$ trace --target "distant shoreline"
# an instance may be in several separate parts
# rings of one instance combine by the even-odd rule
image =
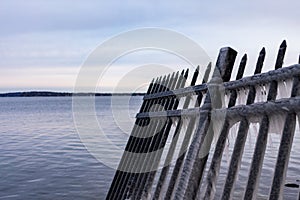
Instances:
[[[0,93],[0,97],[54,97],[73,96],[143,96],[146,94],[144,93],[77,93],[63,92],[59,92],[41,91],[32,91],[28,92],[18,92],[4,93]]]

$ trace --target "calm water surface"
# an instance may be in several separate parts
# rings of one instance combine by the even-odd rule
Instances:
[[[108,188],[114,174],[114,170],[102,164],[93,157],[89,153],[81,142],[74,126],[72,110],[72,98],[68,97],[28,97],[24,98],[0,98],[0,133],[1,137],[0,144],[0,199],[104,199]],[[112,137],[117,136],[121,146],[125,144],[128,136],[122,133],[111,120],[110,97],[96,97],[97,114],[104,117],[106,121],[102,124],[106,130],[111,132]],[[135,97],[132,101],[133,110],[139,108],[142,97]],[[120,107],[122,110],[122,101],[120,101]]]
[[[104,199],[111,182],[114,175],[114,170],[106,166],[90,155],[81,142],[75,128],[72,111],[72,98],[68,97],[28,97],[26,98],[0,98],[0,149],[1,153],[0,160],[0,199]],[[96,97],[96,106],[97,114],[105,131],[117,146],[123,147],[127,141],[128,135],[124,134],[113,121],[110,102],[110,97]],[[280,136],[275,134],[269,137],[272,142],[268,144],[267,153],[268,157],[264,164],[262,181],[261,182],[258,199],[264,199],[268,192],[265,188],[269,187],[274,165]],[[300,141],[299,132],[296,132],[295,143],[292,153],[288,174],[288,182],[295,183],[300,179]],[[245,151],[245,155],[242,161],[241,172],[239,175],[239,182],[245,182],[248,174],[247,167],[250,163],[249,159],[254,145],[253,139],[249,135],[247,144],[249,148]],[[138,110],[142,101],[142,97],[132,97],[130,104],[130,112],[133,117]],[[294,199],[298,192],[298,189],[285,189],[285,199]],[[228,155],[224,154],[222,163],[224,167],[222,167],[220,181],[222,179],[222,175],[226,170]],[[125,97],[120,97],[118,109],[127,109],[126,104],[121,99]],[[234,142],[229,142],[228,147],[228,154],[230,154]],[[239,185],[236,185],[237,191],[234,198],[239,199]],[[218,187],[222,187],[222,181],[221,181]],[[251,135],[255,136],[255,130]]]

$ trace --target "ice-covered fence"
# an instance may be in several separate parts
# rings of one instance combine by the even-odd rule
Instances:
[[[265,154],[271,120],[279,116],[285,121],[281,131],[282,135],[273,176],[273,181],[269,188],[269,199],[280,199],[282,195],[290,153],[295,131],[296,116],[300,111],[300,64],[282,68],[286,47],[285,40],[280,46],[274,70],[266,73],[261,73],[266,52],[264,48],[260,52],[253,76],[242,78],[247,60],[247,54],[242,57],[235,81],[230,81],[231,74],[236,57],[237,52],[229,47],[221,49],[217,62],[210,81],[208,81],[211,65],[209,64],[200,85],[195,85],[199,75],[199,68],[196,69],[188,83],[188,70],[171,74],[153,79],[145,97],[123,155],[107,196],[107,199],[215,199],[215,193],[219,193],[222,199],[231,199],[241,162],[250,123],[254,121],[260,124],[248,177],[243,194],[243,199],[255,199]],[[230,129],[233,125],[238,123],[237,135],[224,185],[221,191],[217,191],[216,185],[218,181],[222,157]],[[215,136],[216,144],[212,152],[210,151],[212,142]],[[209,152],[212,158],[208,166],[207,163]],[[174,159],[176,164],[171,164]]]

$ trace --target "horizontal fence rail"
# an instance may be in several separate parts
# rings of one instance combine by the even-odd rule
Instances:
[[[227,82],[224,83],[224,87],[228,90],[232,90],[252,86],[267,84],[273,81],[287,80],[288,79],[293,77],[294,76],[299,76],[300,74],[300,69],[299,64],[296,64],[291,66],[275,70],[270,71],[265,73],[257,74],[250,77],[246,77],[239,80]],[[148,94],[144,96],[144,100],[147,100],[159,98],[165,98],[174,96],[181,97],[186,96],[187,94],[203,92],[207,91],[207,84],[203,84],[201,85],[197,85],[170,91],[152,94]]]
[[[262,116],[263,114],[274,115],[279,114],[284,114],[288,113],[292,111],[299,112],[300,110],[300,97],[296,97],[292,98],[284,99],[277,100],[273,102],[260,102],[249,105],[243,106],[241,105],[225,109],[216,109],[215,112],[224,113],[226,110],[226,116],[233,121],[233,123],[245,117],[254,118]],[[189,108],[191,109],[177,110],[171,110],[167,111],[155,112],[141,113],[137,114],[136,118],[150,118],[148,117],[154,118],[169,117],[190,116],[194,116],[198,115],[202,113],[206,113],[209,111],[204,111],[200,108]]]
[[[187,70],[170,74],[153,79],[144,98],[140,111],[136,116],[136,120],[124,152],[108,193],[106,199],[214,199],[219,198],[224,200],[233,198],[247,138],[251,123],[259,123],[259,127],[248,172],[248,178],[244,186],[244,190],[238,199],[256,199],[265,156],[271,123],[271,119],[283,116],[284,121],[282,130],[277,130],[281,136],[272,182],[269,188],[268,199],[282,199],[285,182],[296,125],[296,118],[300,112],[300,63],[283,68],[284,59],[287,46],[284,40],[279,49],[273,70],[261,74],[266,54],[265,47],[260,51],[254,71],[254,75],[247,77],[243,77],[248,58],[246,53],[241,59],[235,80],[230,81],[237,54],[235,50],[228,47],[221,49],[214,70],[209,62],[200,85],[195,85],[200,73],[198,65],[192,73]],[[220,171],[223,165],[222,159],[232,127],[237,124],[238,126],[229,165],[222,188],[220,188]],[[214,139],[216,143],[213,149],[212,145]]]

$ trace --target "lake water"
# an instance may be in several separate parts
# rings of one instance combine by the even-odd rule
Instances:
[[[111,182],[114,175],[115,171],[100,162],[91,155],[85,148],[78,135],[73,121],[72,104],[72,97],[27,97],[25,98],[0,98],[0,133],[1,137],[0,144],[0,199],[104,199]],[[102,126],[105,131],[112,139],[116,145],[123,148],[127,141],[128,135],[124,134],[113,121],[110,102],[110,97],[96,97],[96,107],[98,119],[102,121]],[[265,160],[259,198],[264,199],[268,192],[265,188],[269,187],[270,183],[280,136],[275,134],[271,135],[266,154],[269,157]],[[288,173],[287,183],[296,183],[300,178],[300,135],[297,131],[293,147]],[[244,183],[248,174],[246,166],[250,165],[248,156],[251,155],[254,143],[250,136],[255,137],[255,130],[248,138],[247,146],[249,150],[246,150],[239,176],[239,181]],[[132,97],[130,103],[130,114],[133,118],[135,113],[138,111],[142,101],[142,97]],[[285,188],[285,199],[295,199],[299,189],[293,189]],[[118,108],[121,112],[127,109],[126,102],[122,101],[122,97],[117,97],[120,98]],[[234,142],[229,142],[228,149],[229,155]],[[228,159],[225,153],[223,163],[225,167]],[[221,177],[226,168],[224,167],[221,171]],[[238,198],[239,194],[237,189],[236,197]],[[131,127],[132,123],[127,125]]]
[[[108,188],[114,174],[114,170],[102,164],[93,157],[89,153],[81,142],[75,128],[72,111],[72,97],[27,97],[25,98],[0,98],[0,133],[1,137],[0,144],[0,199],[104,199]],[[110,97],[99,97],[97,100],[97,109],[99,115],[111,117],[110,106]],[[127,135],[121,133],[119,129],[108,123],[103,123],[112,135],[119,135],[120,146],[125,144],[127,140]],[[135,106],[138,110],[142,97],[136,97],[134,102],[139,104]]]

